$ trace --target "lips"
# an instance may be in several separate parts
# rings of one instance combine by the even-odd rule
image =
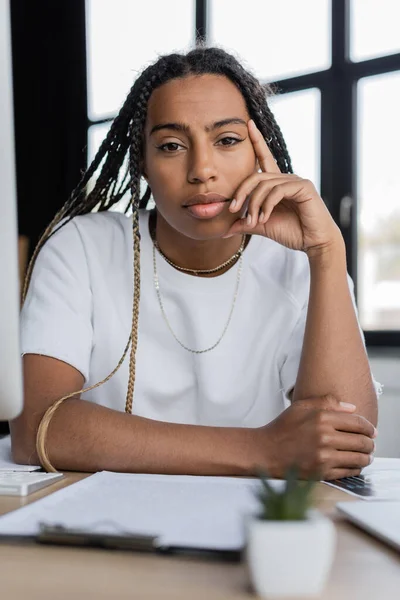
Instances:
[[[201,194],[198,194],[190,198],[185,204],[186,207],[197,205],[203,205],[224,202],[228,202],[229,199],[219,194],[215,193],[205,193]]]
[[[215,217],[222,213],[227,207],[227,203],[231,200],[217,193],[207,193],[205,194],[198,194],[190,198],[184,205],[187,209],[191,216],[195,217],[197,219],[210,219]]]

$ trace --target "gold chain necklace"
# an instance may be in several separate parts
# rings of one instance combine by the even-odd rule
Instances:
[[[232,303],[229,315],[222,333],[217,341],[211,346],[202,350],[195,350],[188,347],[179,340],[172,328],[165,311],[161,296],[160,288],[157,270],[156,251],[156,246],[153,242],[153,260],[154,282],[156,292],[162,315],[171,333],[175,339],[180,345],[182,347],[189,352],[196,354],[200,354],[208,352],[212,350],[219,345],[225,334],[231,321],[238,293],[239,285],[241,277],[243,261],[243,256],[239,258],[235,289]]]
[[[223,269],[225,267],[229,265],[240,257],[244,251],[246,239],[246,235],[243,235],[241,246],[239,248],[230,258],[220,265],[214,268],[210,269],[192,269],[181,267],[177,265],[166,256],[160,248],[158,242],[153,238],[153,243],[155,247],[163,258],[167,262],[172,266],[180,271],[196,275],[207,274],[211,274]]]
[[[176,264],[167,257],[161,249],[156,239],[156,224],[155,222],[157,213],[154,210],[150,212],[149,219],[149,224],[150,236],[153,242],[153,244],[164,260],[176,269],[182,272],[198,275],[215,273],[234,262],[236,260],[241,257],[245,247],[246,241],[246,235],[243,235],[242,242],[238,250],[230,258],[220,265],[212,269],[191,269],[182,267]]]

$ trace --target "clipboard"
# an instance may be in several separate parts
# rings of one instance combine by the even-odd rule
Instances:
[[[254,479],[223,477],[133,474],[106,472],[99,472],[6,515],[0,517],[0,540],[8,542],[30,542],[46,544],[167,554],[183,553],[234,559],[240,557],[245,543],[245,522],[249,514],[254,514],[258,507],[256,492],[259,482]],[[282,481],[270,481],[275,487],[282,486]]]
[[[68,546],[123,551],[128,551],[150,553],[155,553],[161,555],[174,555],[179,554],[201,556],[221,560],[240,562],[242,555],[242,550],[236,550],[226,551],[211,549],[204,549],[186,547],[170,546],[164,546],[160,544],[158,537],[138,534],[113,534],[95,533],[91,531],[86,531],[82,529],[68,529],[59,525],[53,526],[42,523],[39,532],[34,541],[40,544],[60,546]]]

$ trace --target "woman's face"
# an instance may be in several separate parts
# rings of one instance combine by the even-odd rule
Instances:
[[[228,212],[229,201],[233,199],[235,191],[244,179],[257,170],[256,157],[248,134],[247,123],[250,118],[243,97],[235,85],[224,76],[212,75],[201,75],[172,80],[156,89],[150,97],[145,132],[144,174],[151,188],[158,212],[170,227],[191,239],[204,240],[220,237],[225,234],[238,216]],[[217,193],[221,198],[210,196]],[[219,203],[209,203],[214,199]]]

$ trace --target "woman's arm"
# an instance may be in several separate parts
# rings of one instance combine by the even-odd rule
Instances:
[[[231,211],[239,214],[248,198],[247,220],[239,218],[234,222],[226,236],[247,233],[264,236],[294,250],[308,251],[311,274],[310,298],[300,367],[293,395],[293,400],[333,395],[340,401],[355,404],[359,413],[375,424],[377,420],[377,401],[367,358],[348,287],[344,241],[326,206],[311,182],[291,174],[281,173],[265,140],[253,121],[249,121],[248,130],[261,171],[247,178],[234,193],[235,203],[229,207]]]
[[[123,413],[77,398],[67,400],[56,411],[48,429],[47,446],[50,460],[56,469],[84,471],[109,470],[135,472],[173,473],[222,475],[250,473],[260,457],[254,446],[253,430],[241,428],[219,428],[165,423]],[[35,446],[37,428],[44,413],[53,402],[74,390],[82,389],[84,382],[83,376],[70,365],[50,357],[28,354],[24,358],[25,406],[22,415],[11,423],[12,444],[14,460],[23,464],[39,464]]]
[[[199,426],[167,423],[125,414],[77,398],[67,400],[59,407],[50,423],[46,444],[51,463],[58,470],[96,471],[104,469],[114,471],[206,475],[254,475],[256,468],[261,468],[274,477],[283,477],[288,467],[297,461],[303,476],[319,472],[323,478],[336,478],[359,474],[360,468],[369,464],[369,455],[373,449],[374,427],[363,418],[349,413],[347,408],[343,409],[335,398],[296,402],[273,422],[257,429]],[[83,377],[77,370],[67,364],[52,358],[28,354],[24,358],[25,406],[23,414],[11,424],[13,456],[16,462],[38,464],[38,457],[35,448],[36,432],[43,414],[55,399],[65,396],[73,389],[82,389]],[[318,410],[305,410],[311,406]]]
[[[373,424],[377,425],[377,398],[372,379],[367,356],[360,332],[348,285],[346,265],[345,246],[342,238],[339,234],[334,244],[320,249],[314,248],[308,252],[311,278],[309,304],[301,360],[293,397],[293,401],[332,393],[339,401],[355,404],[357,408],[357,413],[365,417]]]

